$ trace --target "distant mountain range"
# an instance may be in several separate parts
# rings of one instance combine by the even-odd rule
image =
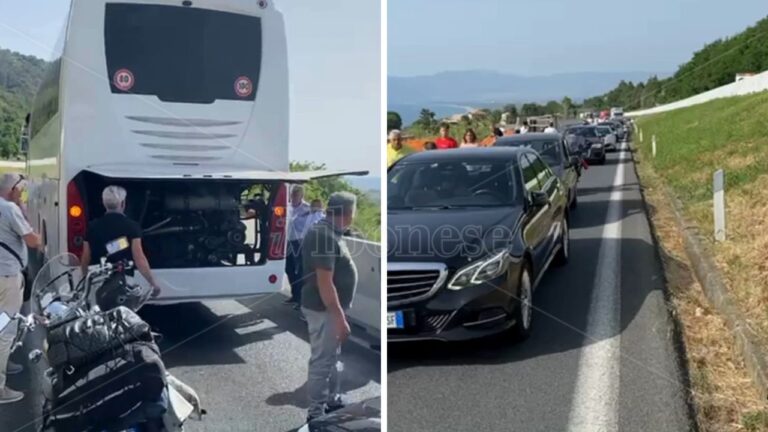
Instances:
[[[622,81],[644,81],[654,75],[667,76],[667,73],[639,72],[593,72],[565,73],[542,76],[525,76],[489,71],[476,70],[443,72],[434,75],[405,77],[388,76],[388,102],[389,106],[401,104],[421,104],[425,105],[450,103],[470,105],[474,103],[493,104],[536,102],[541,103],[551,100],[560,100],[566,95],[577,101],[607,92]]]
[[[380,191],[381,188],[380,185],[381,178],[377,176],[349,176],[345,177],[353,186],[359,189],[364,192],[375,191]]]

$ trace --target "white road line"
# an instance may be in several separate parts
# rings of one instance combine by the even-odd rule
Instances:
[[[609,203],[606,221],[603,229],[596,276],[590,305],[586,331],[587,339],[581,355],[575,390],[569,418],[568,430],[572,432],[583,432],[618,431],[618,412],[620,349],[620,252],[622,192],[620,188],[624,182],[624,149],[622,145]]]

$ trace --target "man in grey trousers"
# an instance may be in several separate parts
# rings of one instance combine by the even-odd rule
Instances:
[[[341,365],[339,358],[341,345],[349,336],[351,331],[346,316],[346,310],[350,307],[357,284],[357,270],[342,235],[351,225],[355,217],[356,205],[356,195],[346,192],[340,192],[330,195],[325,219],[312,226],[305,237],[302,246],[303,265],[305,278],[302,296],[302,310],[307,320],[311,350],[308,373],[308,385],[309,400],[308,421],[329,412],[343,407],[340,391],[339,376]]]

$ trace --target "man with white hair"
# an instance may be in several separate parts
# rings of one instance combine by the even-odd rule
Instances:
[[[388,167],[392,165],[400,159],[413,152],[410,148],[403,145],[402,138],[402,134],[400,130],[392,130],[389,134],[389,142],[387,146],[387,165]]]
[[[23,279],[22,271],[27,266],[28,254],[27,247],[34,248],[41,248],[41,238],[30,226],[21,209],[22,202],[21,197],[26,185],[24,177],[19,174],[4,174],[0,182],[0,311],[12,316],[20,312],[23,301]],[[23,370],[22,366],[9,361],[10,350],[16,331],[16,322],[7,326],[0,334],[0,404],[15,402],[23,398],[23,393],[10,389],[6,385],[6,376],[19,373]]]
[[[92,260],[98,261],[104,258],[111,263],[132,260],[141,274],[153,288],[153,296],[159,295],[160,290],[154,278],[142,247],[142,230],[139,224],[124,215],[127,192],[123,187],[111,185],[105,188],[102,194],[102,201],[106,211],[105,215],[91,222],[86,233],[81,263],[84,276]]]
[[[302,246],[302,254],[306,277],[302,299],[302,310],[307,321],[311,354],[309,362],[307,387],[310,405],[308,411],[308,421],[343,406],[339,376],[342,368],[339,358],[342,344],[349,336],[351,331],[345,312],[350,308],[356,288],[358,278],[356,266],[343,238],[344,233],[351,227],[356,211],[356,196],[348,192],[338,192],[330,195],[325,219],[312,226],[309,230]]]

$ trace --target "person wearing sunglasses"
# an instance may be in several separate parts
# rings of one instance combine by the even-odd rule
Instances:
[[[42,247],[41,237],[31,227],[22,210],[22,196],[26,188],[26,181],[22,175],[10,173],[2,175],[0,179],[0,310],[12,316],[20,312],[23,301],[23,271],[27,264],[28,254],[28,248],[38,249]],[[6,327],[4,331],[0,333],[0,404],[16,402],[23,398],[23,393],[11,389],[6,386],[6,376],[21,373],[24,367],[9,361],[9,357],[12,341],[16,331],[16,322]]]

